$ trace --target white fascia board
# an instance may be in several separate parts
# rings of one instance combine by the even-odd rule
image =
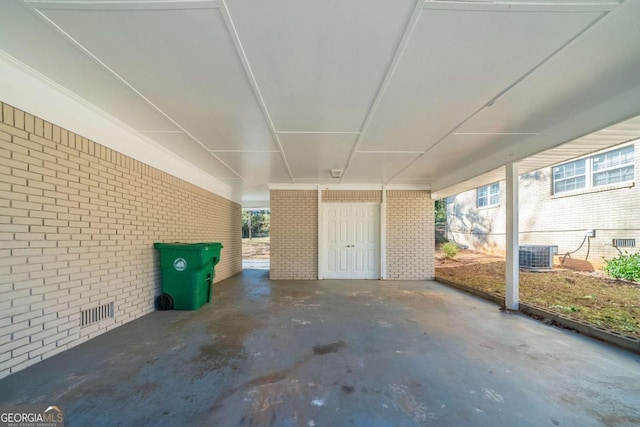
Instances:
[[[423,190],[430,191],[432,187],[428,184],[387,184],[386,187],[387,190]]]
[[[317,190],[319,185],[315,184],[290,184],[284,183],[282,184],[268,184],[269,190]]]
[[[264,210],[268,210],[270,209],[270,205],[269,200],[264,200],[260,201],[256,200],[255,201],[245,202],[242,208],[243,211]]]
[[[389,184],[385,186],[381,184],[299,184],[269,184],[269,189],[274,190],[344,190],[368,191],[375,190],[381,190],[386,187],[387,190],[431,190],[431,186],[427,184]]]
[[[321,190],[357,190],[355,191],[362,190],[360,191],[382,190],[383,185],[379,184],[327,184],[323,185],[319,185]]]
[[[0,101],[31,114],[139,161],[234,202],[241,203],[241,194],[216,178],[199,169],[169,150],[163,147],[74,93],[56,83],[4,52],[0,49]]]

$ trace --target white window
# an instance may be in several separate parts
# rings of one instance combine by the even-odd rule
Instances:
[[[499,204],[500,200],[500,183],[495,183],[490,185],[484,186],[477,189],[477,208],[495,206]]]
[[[634,146],[632,145],[623,148],[598,155],[593,157],[593,187],[629,181],[633,181],[634,177]]]
[[[588,158],[582,159],[556,166],[552,168],[553,190],[554,194],[620,183],[633,181],[634,177],[634,165],[635,159],[634,146],[630,145],[625,147],[599,154]]]
[[[553,168],[554,194],[557,193],[582,189],[586,187],[586,159],[576,161],[558,166]]]

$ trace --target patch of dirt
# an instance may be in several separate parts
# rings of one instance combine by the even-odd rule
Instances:
[[[262,237],[260,238],[255,238],[251,239],[245,238],[242,239],[242,259],[269,259],[270,255],[270,237]]]
[[[443,268],[458,267],[466,265],[504,261],[505,258],[500,256],[487,254],[467,249],[461,249],[453,259],[447,258],[441,250],[437,250],[436,255],[436,268]]]
[[[640,283],[621,281],[612,279],[598,271],[592,273],[580,272],[555,267],[551,272],[534,272],[520,271],[520,301],[568,316],[577,320],[601,326],[629,336],[640,338]],[[506,263],[499,258],[491,256],[482,257],[480,253],[464,250],[454,260],[438,261],[436,265],[436,277],[473,287],[484,291],[505,294]]]

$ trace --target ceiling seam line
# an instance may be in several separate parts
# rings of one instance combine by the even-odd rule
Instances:
[[[140,1],[136,0],[124,1],[70,1],[30,0],[23,0],[23,2],[39,9],[46,10],[60,10],[83,11],[118,11],[141,10],[188,10],[219,9],[218,0],[166,0]]]
[[[34,12],[61,34],[69,41],[88,56],[100,66],[110,73],[131,91],[136,95],[140,97],[159,113],[177,127],[208,152],[224,166],[234,174],[244,180],[248,185],[253,185],[247,181],[238,173],[215,154],[210,152],[208,148],[200,141],[163,111],[136,89],[116,72],[109,67],[74,38],[46,16],[38,10],[28,6]]]
[[[277,134],[312,134],[310,135],[319,134],[330,134],[343,135],[341,134],[348,135],[357,135],[361,133],[358,131],[343,131],[345,132],[338,131],[332,132],[334,131],[276,131]]]
[[[369,109],[359,134],[354,144],[340,179],[339,183],[342,183],[352,163],[356,153],[368,129],[396,70],[417,25],[418,20],[423,10],[424,0],[417,0],[411,15],[408,21],[402,36],[395,51],[394,55],[388,67],[384,78],[379,87],[375,97]]]
[[[218,0],[222,6],[220,9],[228,31],[240,60],[242,64],[250,84],[252,88],[272,134],[272,136],[279,150],[286,169],[292,182],[296,182],[288,162],[282,145],[267,107],[245,51],[232,19],[231,15],[225,0]]]
[[[424,8],[430,10],[460,11],[485,12],[483,11],[500,12],[504,11],[523,12],[551,12],[555,13],[592,12],[610,12],[621,4],[616,1],[601,1],[597,3],[589,3],[583,4],[573,1],[566,1],[558,3],[548,3],[537,1],[518,3],[511,1],[475,1],[471,0],[467,1],[453,0],[424,0]]]
[[[595,25],[611,12],[603,13],[603,14],[576,34],[547,56],[527,72],[493,97],[485,104],[480,107],[451,130],[426,149],[423,153],[404,167],[388,180],[387,183],[395,178],[406,170],[417,161],[438,145],[445,139],[456,132],[456,130],[465,124],[484,109],[493,105],[497,100],[537,71],[551,60],[558,55],[570,45],[580,38]]]

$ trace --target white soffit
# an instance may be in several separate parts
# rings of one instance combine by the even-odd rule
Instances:
[[[433,189],[439,191],[494,169],[508,161],[518,161],[580,137],[600,130],[640,113],[640,75],[637,71],[640,67],[640,34],[637,23],[640,12],[640,0],[625,3],[586,31],[559,54],[554,56],[519,83],[459,128],[456,132],[492,132],[496,129],[508,132],[539,131],[536,135],[524,136],[520,142],[493,152],[485,153],[474,162],[466,165],[461,165],[450,173],[433,182]]]
[[[40,11],[50,20],[153,104],[211,150],[234,149],[268,150],[277,149],[267,123],[247,77],[220,10],[216,8],[208,8],[118,10],[114,8],[95,9],[89,8],[83,10],[69,9],[45,9]],[[186,2],[185,7],[195,2]]]
[[[280,134],[279,137],[285,154],[289,162],[293,176],[296,181],[300,179],[329,179],[331,169],[343,169],[347,162],[357,135],[349,134]]]
[[[384,184],[399,170],[405,167],[419,155],[418,153],[365,153],[357,152],[354,156],[350,167],[343,177],[341,182],[346,184],[353,183],[377,183]]]
[[[228,1],[228,8],[276,129],[282,131],[359,131],[392,59],[415,4],[415,0],[333,0],[311,1],[272,0],[268,1]]]
[[[611,148],[617,145],[640,139],[640,116],[638,116],[601,130],[529,157],[518,162],[520,175],[526,173],[569,161],[573,159]],[[492,171],[443,189],[434,192],[433,197],[438,199],[471,190],[504,179],[504,167]]]
[[[249,184],[256,185],[273,182],[290,182],[290,178],[283,161],[279,152],[218,152],[216,154],[222,161],[246,180]]]
[[[144,163],[233,201],[240,202],[242,196],[216,178],[189,163],[184,158],[177,157],[166,148],[148,138],[74,94],[50,81],[45,77],[0,51],[0,92],[2,101],[59,126]],[[48,100],[43,104],[42,99]]]
[[[178,130],[175,126],[138,96],[125,87],[107,71],[90,58],[79,53],[77,48],[66,40],[55,30],[46,24],[34,13],[18,1],[2,1],[0,17],[0,49],[19,61],[84,99],[137,130]]]
[[[238,178],[238,175],[231,170],[219,160],[203,147],[197,144],[187,135],[181,132],[142,132],[143,135],[147,136],[174,153],[179,157],[183,158],[205,172],[222,180],[229,178]]]
[[[345,182],[427,183],[440,190],[497,168],[510,160],[518,160],[639,113],[640,70],[640,1],[586,0],[580,1],[522,0],[500,1],[451,1],[316,0],[254,2],[243,0],[26,0],[62,30],[56,31],[18,1],[5,2],[0,19],[0,49],[145,135],[120,152],[153,155],[144,142],[148,137],[197,159],[198,168],[210,171],[257,201],[266,191],[251,185],[272,182],[334,183],[317,175],[344,155],[341,140],[355,140],[345,168]],[[32,108],[17,101],[13,104],[35,114],[56,104],[48,103]],[[96,124],[77,116],[78,133]],[[597,147],[606,134],[583,141],[583,146]],[[572,156],[578,151],[564,147],[557,155]],[[182,132],[180,138],[158,136],[165,132]],[[56,111],[40,115],[46,119],[68,112]],[[197,141],[214,153],[208,160]],[[242,185],[233,178],[236,172],[246,179]],[[312,151],[323,143],[327,151]],[[185,171],[175,166],[182,178]]]
[[[420,179],[426,182],[431,182],[436,178],[445,174],[449,171],[461,166],[477,161],[480,153],[492,152],[519,141],[523,137],[519,135],[504,135],[487,134],[465,135],[451,134],[434,147],[426,154],[422,156],[390,181],[395,182],[410,179],[416,180]]]
[[[484,109],[458,129],[457,132],[536,132],[566,122],[566,112],[597,104],[610,97],[612,93],[622,93],[630,87],[638,84],[638,71],[640,67],[640,37],[637,29],[637,21],[633,24],[636,28],[631,28],[628,19],[619,13],[614,13],[608,19],[607,33],[602,33],[603,25],[595,24],[591,31],[579,39],[565,52],[549,60],[547,64],[534,72],[526,79],[499,98],[494,104]],[[637,14],[640,9],[637,2],[633,2]]]
[[[494,98],[509,88],[546,60],[573,38],[603,15],[602,11],[574,13],[559,12],[548,6],[520,12],[518,8],[496,10],[486,5],[474,8],[466,4],[465,8],[437,9],[423,10],[401,60],[375,114],[371,125],[364,136],[359,150],[426,150],[456,128]]]

